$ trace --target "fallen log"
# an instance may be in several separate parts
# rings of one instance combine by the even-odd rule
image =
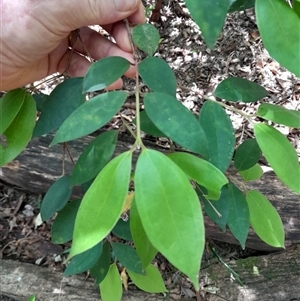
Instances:
[[[23,153],[10,163],[0,168],[0,179],[7,183],[36,194],[44,194],[52,183],[60,177],[63,173],[70,173],[73,166],[69,157],[64,153],[62,145],[56,145],[51,148],[48,147],[53,138],[52,134],[44,137],[37,137],[31,141]],[[296,243],[300,242],[300,197],[288,189],[276,176],[273,172],[266,172],[260,179],[247,185],[249,188],[258,190],[266,196],[277,210],[282,219],[285,228],[286,240],[286,247]],[[205,217],[206,236],[213,239],[234,244],[240,244],[232,235],[230,231],[222,232],[209,218]],[[76,161],[83,149],[91,142],[94,137],[89,136],[67,143],[69,152],[71,153],[74,160]],[[272,251],[276,250],[260,240],[254,232],[250,229],[247,241],[246,246],[257,250]],[[115,155],[119,154],[130,149],[134,142],[130,137],[120,136],[116,148]],[[145,140],[145,146],[167,153],[167,150],[150,141]],[[74,191],[74,195],[79,197],[82,193],[78,186]],[[138,153],[134,151],[133,158],[133,164],[137,161]]]

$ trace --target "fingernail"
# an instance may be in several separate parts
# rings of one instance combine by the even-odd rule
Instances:
[[[141,0],[114,0],[114,2],[116,9],[120,12],[126,12],[132,10],[137,7],[137,3]]]

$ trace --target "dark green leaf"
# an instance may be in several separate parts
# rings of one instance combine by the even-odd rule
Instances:
[[[81,154],[72,172],[71,182],[73,186],[74,185],[85,183],[90,180],[94,178],[109,161],[113,154],[116,146],[118,131],[107,131],[100,135],[91,142],[84,150]]]
[[[73,233],[76,215],[81,202],[81,200],[74,200],[66,204],[64,208],[60,211],[55,219],[51,229],[51,239],[52,243],[58,244],[62,244],[67,242],[71,240],[73,236]]]
[[[153,136],[156,137],[165,137],[165,134],[160,131],[153,123],[146,113],[146,111],[145,110],[140,113],[140,120],[141,130],[148,134]],[[133,123],[136,124],[136,119],[135,120],[134,118]]]
[[[116,243],[112,242],[112,248],[115,255],[118,261],[127,269],[139,274],[144,274],[144,272],[142,266],[141,261],[135,249],[134,249],[128,245],[121,243]]]
[[[95,265],[90,269],[90,275],[96,278],[96,284],[100,284],[103,280],[107,274],[110,266],[111,258],[111,253],[110,246],[108,242],[103,243],[103,247],[101,255],[99,259]]]
[[[68,276],[84,272],[88,270],[95,265],[99,258],[102,252],[102,242],[101,242],[96,245],[90,249],[84,252],[73,257],[69,264],[64,272],[64,276]]]
[[[231,162],[235,144],[235,138],[234,129],[232,125],[231,121],[229,117],[224,110],[220,105],[214,102],[210,101],[206,101],[203,106],[200,112],[199,121],[205,133],[207,138],[209,158],[209,162],[216,166],[223,172],[228,168]]]
[[[152,91],[156,92],[160,92],[168,94],[176,98],[176,78],[174,73],[166,61],[160,58],[154,57],[148,57],[141,62],[138,66],[138,70],[141,77],[144,82]]]
[[[158,46],[160,38],[158,30],[152,25],[150,24],[138,24],[140,25],[135,26],[132,32],[132,37],[134,42],[138,48],[145,52],[150,56],[152,56],[156,50]]]
[[[34,137],[46,134],[53,130],[58,129],[61,125],[70,115],[73,112],[81,105],[85,102],[85,97],[82,93],[82,86],[83,78],[71,78],[66,80],[57,86],[52,92],[47,100],[47,102],[43,105],[43,109],[34,130],[33,135]]]
[[[119,219],[117,223],[112,230],[112,233],[116,236],[120,238],[128,241],[132,241],[131,231],[130,230],[130,223],[121,219]]]
[[[300,0],[294,0],[293,3],[293,10],[295,11],[299,18],[300,18]]]
[[[255,165],[248,169],[247,170],[239,171],[240,174],[245,181],[253,181],[258,179],[263,175],[263,171],[259,164],[255,164]]]
[[[201,30],[205,42],[209,48],[213,49],[216,41],[223,27],[228,10],[231,4],[231,0],[214,1],[200,0],[185,0],[186,5],[188,8],[193,19],[197,23]]]
[[[215,96],[226,100],[235,102],[238,101],[246,103],[250,102],[254,102],[266,96],[267,96],[267,92],[264,88],[257,84],[246,79],[235,77],[231,77],[222,81],[217,87],[214,94]]]
[[[244,195],[234,184],[230,183],[228,185],[228,194],[229,209],[229,213],[227,223],[232,233],[237,239],[240,243],[243,249],[245,248],[245,244],[248,234],[250,219],[248,204]]]
[[[98,95],[83,104],[68,117],[59,129],[50,146],[52,146],[58,143],[72,140],[83,136],[89,134],[105,125],[117,112],[123,104],[127,97],[127,93],[123,91],[112,91],[114,92],[109,92]]]
[[[228,12],[230,13],[233,12],[238,11],[242,11],[251,8],[255,6],[255,0],[231,0],[231,4],[232,3]]]
[[[234,158],[234,165],[237,170],[240,171],[246,170],[250,168],[256,164],[259,160],[261,156],[262,152],[257,143],[256,139],[248,139],[243,142],[237,149]]]
[[[48,101],[50,96],[46,94],[41,93],[37,93],[32,95],[36,103],[36,105],[37,111],[41,112],[45,106]]]
[[[291,127],[296,128],[300,128],[300,111],[294,110],[289,110],[281,106],[277,105],[264,103],[259,106],[257,113],[257,115],[267,120],[268,120]]]
[[[271,56],[280,64],[292,72],[298,77],[300,77],[300,19],[296,12],[289,5],[286,1],[280,0],[257,0],[255,6],[256,18],[259,31],[265,47]]]
[[[300,194],[300,168],[297,154],[294,148],[285,136],[277,130],[270,126],[265,124],[254,124],[254,131],[258,144],[267,160],[274,171],[281,181],[290,188],[297,193]]]
[[[207,147],[207,141],[205,133],[193,114],[175,98],[167,94],[156,92],[146,94],[144,101],[146,112],[149,117],[158,129],[164,133],[171,139],[182,146],[203,156],[206,157],[208,152]]]
[[[70,181],[70,177],[69,175],[65,175],[59,179],[51,185],[43,199],[41,207],[41,217],[43,221],[44,221],[52,217],[55,213],[63,208],[69,200],[72,192],[72,186]]]

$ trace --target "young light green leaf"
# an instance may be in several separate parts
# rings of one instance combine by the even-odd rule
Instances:
[[[134,42],[138,48],[145,52],[150,56],[152,56],[155,52],[158,46],[160,38],[158,30],[153,26],[153,25],[145,23],[147,24],[140,24],[134,27],[132,31],[132,37]]]
[[[93,140],[84,150],[81,154],[76,163],[72,172],[71,181],[72,185],[76,185],[80,184],[85,183],[94,178],[100,171],[110,160],[114,152],[116,146],[118,131],[106,131]]]
[[[117,222],[121,214],[123,206],[127,195],[130,178],[132,153],[128,151],[116,157],[105,166],[93,182],[83,199],[79,208],[75,223],[72,247],[68,258],[83,252],[92,247],[105,238],[109,233]]]
[[[243,249],[245,248],[245,244],[248,234],[250,219],[248,204],[244,195],[234,184],[230,183],[228,185],[228,191],[229,213],[227,223],[232,233],[237,239],[240,243]]]
[[[299,17],[296,12],[292,9],[286,1],[278,0],[256,0],[255,10],[257,23],[259,31],[265,47],[273,58],[280,64],[292,72],[298,77],[300,77],[300,22]],[[272,19],[268,17],[272,15]]]
[[[72,193],[72,186],[70,181],[70,177],[69,175],[65,175],[59,179],[51,185],[43,199],[40,212],[41,213],[41,217],[43,221],[50,219],[55,213],[63,208],[69,200]]]
[[[111,258],[111,252],[109,243],[106,241],[103,245],[103,247],[101,255],[99,259],[95,265],[90,269],[90,275],[96,278],[96,284],[100,284],[106,276],[108,272],[110,266]]]
[[[248,139],[243,142],[237,149],[235,153],[234,160],[234,165],[237,170],[240,171],[246,170],[250,168],[256,164],[259,160],[261,156],[262,152],[257,143],[256,139]]]
[[[35,124],[36,114],[36,109],[35,102],[32,96],[28,94],[24,95],[24,93],[20,91],[20,97],[24,97],[23,103],[17,114],[1,136],[0,143],[0,166],[4,165],[11,161],[15,158],[24,150],[31,138],[33,130]]]
[[[147,235],[143,227],[142,222],[139,216],[136,205],[135,201],[133,201],[131,205],[130,214],[130,226],[133,239],[136,250],[141,260],[143,268],[145,269],[152,261],[157,253],[157,251],[149,240]]]
[[[200,188],[200,187],[197,186],[196,191],[199,197],[203,203],[204,205],[204,209],[206,213],[212,221],[216,224],[225,232],[226,228],[227,221],[229,213],[229,204],[228,185],[226,185],[222,187],[221,194],[220,198],[216,201],[211,202],[206,198],[205,198],[203,193]]]
[[[165,292],[167,291],[160,273],[157,268],[150,264],[149,264],[146,269],[145,271],[145,275],[138,274],[133,272],[134,271],[127,270],[129,276],[135,285],[140,289],[146,292],[151,293],[160,293]]]
[[[35,127],[33,134],[33,138],[34,137],[46,134],[53,130],[58,129],[61,125],[72,112],[76,110],[79,106],[83,104],[85,100],[85,95],[82,94],[82,86],[83,78],[71,78],[64,81],[55,88],[51,93],[47,99],[47,101],[43,104],[43,108]]]
[[[207,157],[208,153],[206,136],[204,131],[201,126],[197,121],[194,115],[175,98],[167,94],[158,92],[153,92],[151,93],[147,93],[144,99],[144,103],[147,114],[158,129],[163,132],[166,136],[175,141],[175,142],[188,149],[202,155],[203,157]]]
[[[260,166],[259,164],[255,164],[255,165],[248,169],[247,170],[239,171],[240,174],[245,181],[253,181],[259,179],[263,174],[263,170]]]
[[[257,84],[246,79],[235,77],[229,77],[221,82],[217,87],[214,93],[216,97],[230,101],[236,102],[238,101],[246,103],[250,102],[254,102],[266,96],[267,96],[267,92],[264,88]]]
[[[103,281],[99,284],[100,290],[101,300],[104,301],[120,301],[122,297],[122,285],[119,272],[116,263],[114,263],[110,265],[110,266],[107,274]]]
[[[21,108],[27,95],[26,91],[22,89],[18,89],[7,92],[4,96],[0,98],[0,114],[1,118],[0,127],[0,135],[2,135],[7,129],[17,115]]]
[[[206,197],[213,200],[218,200],[221,193],[221,189],[228,181],[224,174],[217,168],[213,165],[207,161],[187,153],[181,152],[176,152],[168,155],[168,157],[174,162],[185,172],[187,176],[195,181],[200,185],[205,187],[207,189],[208,193]]]
[[[281,219],[278,213],[266,197],[259,192],[260,191],[252,190],[247,192],[246,198],[248,203],[250,214],[250,222],[252,227],[258,236],[265,242],[270,245],[274,247],[284,247],[284,242],[285,238],[284,229]]]
[[[144,272],[142,266],[141,261],[135,249],[134,249],[130,246],[123,243],[118,243],[112,242],[114,243],[111,243],[114,254],[119,262],[126,268],[129,269],[134,272],[140,274],[144,274]]]
[[[68,276],[78,274],[86,271],[93,267],[96,263],[101,255],[102,251],[102,242],[101,242],[96,245],[90,249],[84,252],[73,257],[67,267],[63,274],[64,276]]]
[[[257,113],[257,115],[267,120],[268,120],[291,127],[296,128],[300,128],[300,111],[294,110],[289,110],[281,106],[272,104],[271,104],[264,103],[259,106]]]
[[[231,0],[214,1],[200,0],[195,1],[193,0],[186,0],[185,3],[190,12],[191,16],[200,28],[205,42],[209,48],[213,49],[216,41],[223,27],[228,10],[231,4]]]
[[[168,94],[176,98],[176,78],[174,73],[166,61],[160,58],[156,57],[148,57],[141,62],[138,66],[138,70],[141,77],[144,82],[152,91],[156,92],[160,92]]]
[[[190,278],[196,289],[199,289],[198,274],[205,241],[203,218],[200,205],[198,198],[187,177],[183,171],[170,159],[161,153],[154,150],[144,149],[138,158],[135,175],[135,200],[139,215],[146,233],[154,247],[160,252],[177,268],[184,273]]]
[[[99,60],[91,65],[86,74],[83,81],[83,93],[92,92],[103,89],[113,83],[118,79],[128,70],[130,66],[130,62],[124,58],[115,56],[109,56],[111,57],[106,57]]]
[[[71,240],[73,236],[73,233],[76,215],[81,202],[81,200],[74,200],[65,205],[65,206],[62,210],[61,209],[55,219],[51,228],[51,239],[52,243],[57,244],[62,244],[67,242]]]
[[[83,136],[91,133],[96,130],[100,128],[104,125],[114,116],[125,101],[127,97],[127,92],[121,91],[113,91],[98,95],[83,104],[68,117],[59,129],[52,142],[49,146],[52,146],[58,143],[72,140]]]
[[[29,297],[28,301],[35,301],[36,300],[34,295],[33,295]]]
[[[265,124],[254,124],[254,131],[258,144],[267,160],[274,171],[281,181],[291,189],[300,195],[300,168],[297,154],[294,148],[285,136],[277,130],[270,126]]]
[[[223,172],[228,168],[231,162],[232,156],[234,151],[235,141],[235,135],[233,127],[231,121],[229,117],[224,110],[218,103],[210,101],[206,101],[203,106],[200,112],[199,120],[200,124],[204,130],[207,138],[209,158],[209,162],[218,168]]]
[[[121,219],[119,219],[117,223],[112,230],[112,233],[119,238],[120,238],[127,241],[132,241],[132,238],[130,229],[130,225],[129,221],[125,221]],[[131,212],[130,215],[131,217]]]

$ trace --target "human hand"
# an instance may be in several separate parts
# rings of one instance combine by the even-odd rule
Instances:
[[[145,19],[143,6],[140,0],[47,0],[24,0],[20,1],[0,0],[1,20],[2,31],[1,35],[0,60],[0,90],[10,90],[43,78],[56,72],[63,73],[66,69],[71,51],[69,47],[69,34],[74,30],[80,28],[80,36],[85,47],[78,39],[73,46],[74,50],[68,69],[68,76],[84,76],[91,63],[84,57],[86,49],[93,59],[98,59],[109,56],[121,56],[133,62],[130,43],[123,19],[128,18],[129,22],[134,24],[143,23]],[[91,25],[100,25],[115,39],[116,43],[110,41],[97,32],[87,27]],[[123,80],[119,79],[116,83],[112,84],[111,89],[121,88]],[[135,67],[131,66],[125,75],[130,77],[134,76]]]

